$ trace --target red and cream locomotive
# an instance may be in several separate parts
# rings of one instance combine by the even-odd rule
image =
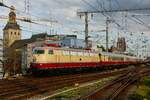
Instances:
[[[31,64],[31,69],[33,73],[36,72],[45,72],[63,70],[69,70],[82,69],[99,68],[103,68],[112,67],[112,65],[121,65],[132,64],[136,64],[140,59],[137,58],[132,56],[126,56],[128,55],[110,53],[94,51],[92,50],[86,50],[74,49],[66,48],[48,47],[35,47],[33,51],[33,61]]]

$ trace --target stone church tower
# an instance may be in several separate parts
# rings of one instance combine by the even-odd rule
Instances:
[[[16,14],[14,10],[11,10],[9,14],[9,19],[6,25],[3,30],[4,34],[3,32],[4,47],[4,50],[6,47],[6,49],[10,47],[11,45],[12,43],[13,45],[14,41],[22,39],[21,38],[21,30],[19,25],[17,24],[16,19]]]
[[[13,43],[17,40],[20,40],[21,38],[21,31],[20,27],[17,23],[16,20],[16,16],[15,9],[12,5],[12,9],[10,11],[9,15],[9,19],[6,25],[3,30],[3,45],[4,55],[3,53],[4,61],[4,71],[9,70],[9,66],[10,67],[12,66],[7,64],[11,63],[10,58],[9,60],[10,56],[10,51],[9,49]]]

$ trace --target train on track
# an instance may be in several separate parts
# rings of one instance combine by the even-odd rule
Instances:
[[[31,64],[31,69],[32,73],[47,72],[53,72],[66,71],[85,70],[100,69],[104,69],[116,67],[116,65],[123,65],[136,64],[141,62],[142,60],[138,58],[137,57],[120,54],[110,53],[106,52],[102,52],[91,50],[87,50],[75,49],[67,48],[49,47],[35,47],[33,51],[33,61]],[[118,66],[121,67],[123,66]]]

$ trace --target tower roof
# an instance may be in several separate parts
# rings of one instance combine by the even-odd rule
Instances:
[[[9,17],[14,16],[16,16],[15,12],[11,11],[9,14]]]
[[[16,21],[16,16],[15,9],[12,5],[11,8],[9,15],[9,19],[6,25],[3,30],[11,29],[20,30],[20,26],[18,25]]]
[[[12,29],[14,29],[21,30],[19,25],[16,23],[12,23],[8,22],[4,28],[3,30]]]

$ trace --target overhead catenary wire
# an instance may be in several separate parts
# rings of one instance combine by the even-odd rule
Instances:
[[[45,33],[47,32],[43,32],[41,31],[42,32],[36,31],[28,30],[24,29],[21,30],[23,31],[30,32],[39,34],[40,33]]]
[[[109,46],[108,46],[108,40],[110,39],[108,38],[108,24],[111,22],[112,22],[112,20],[109,19],[113,17],[110,14],[109,17],[103,13],[100,14],[104,15],[107,19],[106,19],[106,50],[108,52],[108,48]],[[99,11],[100,10],[96,8],[88,2],[84,0],[82,0],[85,3],[88,4],[91,7],[96,10]],[[90,12],[87,11],[87,12],[85,11],[85,12],[78,12],[80,14],[84,13],[84,14],[90,13]],[[113,23],[114,23],[120,27],[120,25],[117,23],[115,22],[115,20],[113,20]],[[87,32],[84,32],[87,33]],[[91,13],[92,13],[92,12]],[[86,34],[85,34],[86,35]],[[85,37],[86,37],[86,36]]]
[[[105,12],[107,12],[108,10],[105,9],[104,7],[104,10],[102,10],[103,12],[102,12],[98,9],[93,6],[93,5],[90,4],[90,3],[84,0],[82,0],[85,3],[90,6],[91,8],[94,9],[95,11],[85,11],[89,13],[99,13],[106,17],[106,18],[109,17],[109,19],[112,18],[109,14],[105,14]],[[112,19],[114,24],[115,23],[118,27],[121,27],[121,25],[117,23],[114,19]],[[84,11],[83,12],[81,10],[80,13],[84,13]],[[103,7],[101,6],[101,7]],[[96,12],[96,11],[98,11]]]
[[[81,0],[84,2],[90,6],[90,7],[94,8],[94,9],[90,11],[86,11],[89,13],[100,13],[104,15],[105,17],[107,16],[103,13],[116,12],[132,12],[137,11],[150,10],[150,7],[140,8],[134,8],[120,9],[106,10],[105,9],[101,10],[97,10],[96,8],[86,1],[85,0]],[[121,27],[119,24],[114,21],[115,22],[117,26]],[[98,0],[96,1],[99,3],[101,2],[98,2]],[[80,12],[81,14],[82,12],[82,11]],[[84,12],[85,11],[83,11],[83,12]]]
[[[121,6],[118,0],[114,0],[118,6],[119,9],[121,9]]]
[[[94,11],[90,10],[92,11],[86,11],[89,13],[105,13],[118,12],[126,12],[124,11],[131,12],[137,11],[141,11],[145,10],[143,11],[150,10],[150,7],[146,7],[144,8],[131,8],[125,9],[121,9],[117,10],[119,9],[106,10],[107,11],[101,10],[92,10]],[[82,1],[83,1],[84,0],[82,0]]]
[[[135,17],[131,16],[134,18],[138,21],[140,22],[140,24],[148,28],[149,30],[150,28],[150,26],[148,25],[138,18],[134,16]]]
[[[102,3],[98,0],[97,1],[98,5],[100,6],[102,10],[106,11],[107,9],[106,10]],[[109,17],[110,16],[107,12],[106,16],[105,13],[102,13],[102,16],[103,14],[106,18],[108,14]]]
[[[138,18],[134,16],[137,16],[133,14],[133,16],[132,14],[129,18],[127,15],[127,18],[134,22],[147,28],[150,29],[150,26],[149,26],[141,20]],[[141,16],[141,15],[140,14],[140,16]],[[134,18],[134,19],[133,20],[133,18]]]
[[[30,28],[25,26],[20,25],[20,26],[22,30],[31,31],[35,32],[33,28],[33,30],[30,30]],[[38,31],[41,32],[43,31],[39,29],[38,29],[36,29],[37,33]]]

